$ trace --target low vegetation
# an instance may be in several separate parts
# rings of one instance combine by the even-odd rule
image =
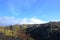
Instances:
[[[48,23],[40,24],[36,24],[30,25],[32,24],[26,25],[27,24],[23,25],[13,25],[5,27],[1,26],[0,27],[0,40],[60,40],[60,22],[50,22]]]

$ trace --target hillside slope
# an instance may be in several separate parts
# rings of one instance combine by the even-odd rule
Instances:
[[[31,34],[29,35],[36,40],[60,40],[60,22],[48,22],[50,23],[40,24],[35,26],[34,24],[34,27],[31,27],[27,29],[26,28],[27,34]],[[39,27],[36,27],[37,26]]]
[[[28,24],[20,25],[13,25],[5,27],[0,27],[0,40],[60,40],[60,22],[48,22],[50,23],[38,24],[34,24],[32,25],[33,24],[26,25]]]

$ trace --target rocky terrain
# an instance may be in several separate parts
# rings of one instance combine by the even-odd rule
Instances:
[[[20,25],[13,25],[5,27],[0,27],[0,40],[60,40],[60,22],[48,22],[50,23],[38,24],[32,24],[26,25],[28,24]]]

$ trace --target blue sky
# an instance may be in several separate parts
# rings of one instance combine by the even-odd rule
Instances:
[[[24,19],[25,17],[26,19],[31,19],[31,18],[39,19],[40,20],[46,21],[47,23],[48,21],[59,21],[60,20],[60,0],[0,0],[0,20],[2,20],[0,25],[6,23],[6,21],[4,21],[6,17],[11,19],[7,21],[11,21],[12,20],[11,17],[13,17],[13,19],[15,19],[14,22],[15,20]],[[2,23],[4,21],[4,23]],[[4,19],[4,20],[3,19]],[[7,20],[7,19],[6,19]]]

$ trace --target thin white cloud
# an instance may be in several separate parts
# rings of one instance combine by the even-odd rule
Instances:
[[[12,25],[17,23],[19,21],[13,17],[9,17],[5,16],[6,17],[0,17],[0,25]]]
[[[16,7],[17,7],[13,1],[14,0],[10,0],[7,2],[8,10],[11,14],[15,16],[19,15],[19,13],[15,10],[17,10]]]
[[[33,17],[31,18],[27,18],[17,19],[14,17],[10,17],[4,16],[6,17],[0,17],[0,25],[9,25],[20,24],[37,24],[46,23],[46,22],[39,19]]]
[[[37,0],[8,0],[6,3],[8,7],[8,11],[15,16],[21,15],[22,10],[29,9],[31,9],[32,5],[32,4],[36,3]]]
[[[19,24],[39,24],[46,23],[46,22],[36,18],[32,17],[33,18],[25,18],[21,20]]]

